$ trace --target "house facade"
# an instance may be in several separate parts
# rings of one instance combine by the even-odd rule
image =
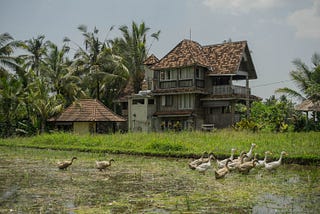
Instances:
[[[160,61],[154,56],[149,57],[145,62],[146,68],[146,80],[148,87],[148,93],[141,92],[142,96],[148,94],[148,100],[152,99],[154,101],[144,101],[144,108],[148,111],[143,121],[149,121],[144,123],[153,131],[172,129],[185,130],[196,130],[228,127],[239,121],[239,115],[236,111],[236,104],[240,103],[244,104],[249,108],[252,101],[259,100],[259,98],[251,94],[249,81],[257,77],[248,46],[246,41],[232,42],[228,42],[220,44],[203,46],[196,42],[191,40],[183,40],[166,55]],[[134,94],[129,100],[128,109],[128,122],[133,121],[142,110],[137,108],[134,103],[140,103],[134,99],[142,98]]]

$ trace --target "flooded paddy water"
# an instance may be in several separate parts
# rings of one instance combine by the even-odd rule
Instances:
[[[306,166],[291,164],[285,164],[272,174],[262,169],[255,169],[247,175],[235,173],[229,173],[224,179],[216,180],[212,169],[203,175],[189,169],[188,165],[189,159],[166,158],[77,152],[0,147],[0,213],[320,213],[320,166]],[[108,160],[112,157],[115,161],[108,171],[101,172],[94,168],[96,160]],[[74,156],[78,158],[67,170],[58,170],[56,162],[70,159]]]

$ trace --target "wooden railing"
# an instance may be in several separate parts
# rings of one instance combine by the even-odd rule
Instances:
[[[160,81],[160,88],[163,89],[169,88],[186,87],[191,87],[195,85],[197,87],[204,88],[204,80],[202,80],[196,79],[195,81],[192,79],[185,79],[181,80],[174,80]]]
[[[212,90],[212,94],[218,95],[222,95],[239,94],[243,94],[243,95],[247,94],[248,91],[250,95],[250,90],[243,86],[229,85],[222,85],[220,86],[213,86]]]

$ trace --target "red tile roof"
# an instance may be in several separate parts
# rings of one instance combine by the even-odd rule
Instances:
[[[159,59],[153,54],[151,55],[145,60],[143,64],[148,65],[152,65],[159,62]]]
[[[204,52],[202,46],[198,43],[194,41],[186,39],[182,41],[165,56],[156,64],[151,68],[155,70],[167,68],[173,68],[184,67],[192,65],[201,65],[205,67],[209,66]]]
[[[243,53],[244,55],[245,47],[247,46],[247,42],[245,41],[241,41],[239,42],[229,42],[221,44],[206,46],[205,45],[203,49],[207,58],[208,62],[212,68],[210,73],[215,74],[231,74],[237,72],[238,68],[239,68],[242,57]]]
[[[314,102],[308,99],[306,100],[305,100],[296,106],[295,107],[296,110],[301,111],[311,111],[320,112],[320,101]]]
[[[172,68],[186,67],[188,66],[197,65],[207,67],[211,75],[218,74],[236,74],[239,68],[243,55],[246,54],[249,59],[248,59],[251,72],[250,77],[256,78],[256,74],[255,69],[253,65],[248,47],[246,41],[228,42],[220,44],[203,46],[196,42],[191,40],[183,40],[175,47],[165,56],[157,63],[152,66],[152,69],[157,70]]]
[[[116,114],[108,108],[105,106],[99,101],[95,99],[82,99],[77,101],[76,101],[71,105],[68,107],[57,117],[49,119],[49,121],[66,122],[89,122],[93,121],[106,122],[122,122],[126,121],[124,118]]]

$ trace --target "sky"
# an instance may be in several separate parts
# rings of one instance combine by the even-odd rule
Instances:
[[[163,57],[183,39],[191,39],[203,45],[208,45],[221,43],[225,40],[239,41],[247,40],[258,78],[250,81],[251,93],[265,99],[275,94],[275,90],[283,87],[296,88],[290,77],[289,72],[295,69],[292,60],[299,58],[311,68],[311,57],[315,52],[320,53],[320,0],[0,0],[0,33],[8,33],[17,40],[27,40],[42,35],[57,45],[62,46],[64,37],[68,37],[75,43],[82,46],[83,38],[77,27],[82,24],[86,25],[89,31],[93,31],[94,27],[98,28],[100,39],[111,39],[121,36],[118,28],[123,25],[131,26],[133,21],[139,24],[143,21],[150,29],[149,34],[161,30],[159,40],[153,43],[148,54],[155,54],[159,59]],[[115,27],[109,32],[111,26]],[[281,94],[276,94],[277,98]]]

